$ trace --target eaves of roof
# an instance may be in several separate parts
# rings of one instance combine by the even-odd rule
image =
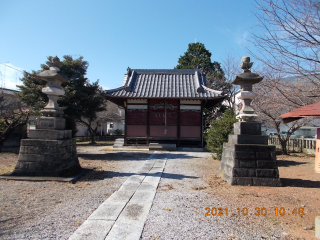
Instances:
[[[288,123],[292,121],[300,119],[306,117],[319,117],[320,115],[320,102],[316,102],[316,103],[311,104],[294,110],[284,114],[279,117],[282,118],[284,123]]]

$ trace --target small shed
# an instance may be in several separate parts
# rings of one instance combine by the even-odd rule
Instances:
[[[285,124],[305,117],[320,117],[320,102],[318,102],[311,104],[294,110],[280,116]],[[317,131],[316,147],[315,160],[315,172],[320,173],[320,128],[318,128]]]
[[[163,143],[174,143],[178,146],[188,145],[197,146],[203,146],[203,112],[204,108],[213,106],[222,101],[225,97],[223,92],[211,89],[206,86],[206,75],[199,69],[132,69],[128,68],[122,86],[118,88],[106,91],[107,99],[125,108],[125,128],[124,145],[136,144]]]

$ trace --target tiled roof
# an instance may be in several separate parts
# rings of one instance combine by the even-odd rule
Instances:
[[[316,103],[311,104],[294,110],[284,114],[279,117],[283,118],[284,123],[286,123],[305,117],[319,117],[320,115],[320,102],[316,102]]]
[[[163,69],[128,69],[128,72],[125,77],[122,87],[106,91],[107,96],[113,97],[132,98],[189,98],[198,99],[223,98],[222,91],[217,91],[206,87],[206,83],[205,74],[202,74],[201,70],[195,69],[175,69],[171,70]]]

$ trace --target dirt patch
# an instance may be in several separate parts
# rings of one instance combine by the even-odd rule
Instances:
[[[174,188],[172,184],[164,184],[164,185],[160,187],[160,185],[157,190],[160,191],[167,191],[175,189]]]
[[[314,236],[314,221],[316,216],[320,215],[320,174],[315,173],[314,168],[314,157],[303,154],[294,154],[290,155],[281,155],[277,156],[280,175],[283,186],[275,188],[271,187],[230,186],[229,184],[216,175],[217,171],[220,165],[220,161],[214,160],[210,158],[206,159],[207,162],[203,177],[209,186],[204,190],[228,200],[236,203],[242,217],[248,208],[248,213],[257,214],[265,214],[274,225],[281,225],[289,235],[283,239],[316,239]]]
[[[203,190],[207,188],[206,186],[201,186],[197,187],[192,187],[193,190]]]
[[[13,171],[16,164],[17,158],[18,155],[15,153],[0,153],[0,175],[7,173],[9,173]]]

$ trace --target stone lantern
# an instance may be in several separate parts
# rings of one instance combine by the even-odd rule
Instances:
[[[37,75],[40,79],[47,81],[46,87],[42,89],[43,93],[47,94],[49,100],[48,104],[44,108],[44,109],[40,111],[42,115],[38,120],[36,129],[48,129],[65,130],[65,119],[62,117],[63,113],[57,102],[59,96],[64,95],[65,91],[61,87],[61,83],[65,82],[69,82],[66,77],[59,73],[60,69],[62,65],[58,57],[54,57],[49,65],[50,65],[50,69],[42,72]]]
[[[41,112],[42,116],[37,119],[36,130],[29,130],[29,139],[22,139],[21,142],[18,161],[12,174],[10,175],[29,176],[45,176],[58,177],[71,176],[79,172],[81,169],[78,159],[76,149],[76,143],[75,139],[72,139],[72,130],[65,130],[65,120],[63,117],[63,112],[58,105],[57,101],[59,96],[63,95],[65,93],[61,86],[61,82],[68,82],[68,80],[61,74],[59,72],[62,65],[58,57],[54,57],[51,61],[49,70],[45,70],[37,75],[40,79],[47,81],[46,87],[41,90],[48,95],[49,102]]]
[[[228,143],[223,143],[223,150],[220,168],[219,169],[219,175],[231,185],[269,186],[281,186],[275,151],[276,151],[275,146],[268,145],[268,136],[261,135],[261,124],[253,119],[259,115],[254,113],[254,109],[250,105],[257,94],[252,91],[252,85],[261,81],[262,81],[263,77],[251,72],[250,69],[253,64],[248,56],[246,56],[241,59],[242,62],[240,66],[243,70],[243,73],[237,75],[233,82],[233,84],[241,86],[240,98],[242,101],[242,107],[237,117],[240,121],[234,124],[234,134],[228,136]]]
[[[259,116],[255,114],[253,109],[250,105],[252,101],[256,96],[257,94],[252,91],[252,85],[258,83],[262,81],[263,77],[262,77],[255,73],[252,73],[250,70],[254,62],[250,62],[250,57],[244,56],[241,60],[240,68],[243,69],[243,73],[237,75],[232,84],[241,86],[240,97],[239,97],[242,101],[242,107],[238,116],[236,117],[241,121],[253,121],[255,117]]]

